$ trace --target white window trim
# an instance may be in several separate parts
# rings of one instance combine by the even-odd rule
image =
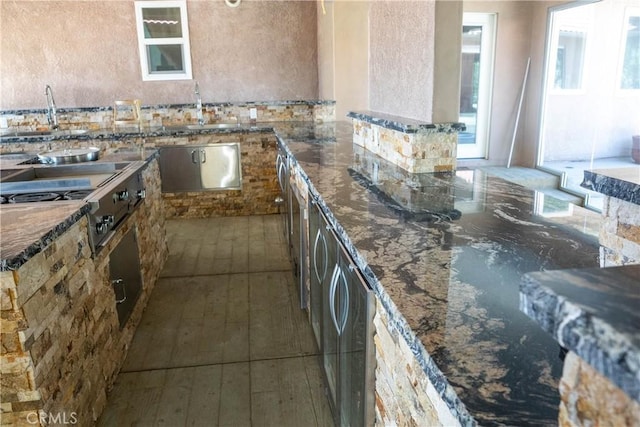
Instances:
[[[188,26],[188,17],[187,13],[186,0],[162,0],[158,1],[135,1],[135,11],[140,61],[143,81],[192,80],[192,73],[189,35]],[[181,16],[182,38],[162,38],[146,39],[144,36],[144,28],[142,16],[142,8],[170,8],[175,7],[180,9]],[[183,50],[184,71],[178,72],[151,73],[148,67],[147,48],[148,45],[158,45],[161,44],[178,44],[182,46]]]
[[[590,50],[590,44],[593,37],[592,32],[587,24],[581,25],[568,25],[558,25],[554,30],[551,48],[554,53],[551,59],[551,65],[548,76],[549,81],[549,94],[554,95],[584,95],[587,91],[589,72],[588,65]],[[583,33],[585,38],[585,43],[582,60],[582,71],[581,84],[579,88],[569,89],[556,88],[554,84],[556,64],[556,53],[558,49],[559,37],[561,31]]]
[[[619,45],[621,48],[618,57],[618,66],[616,82],[616,93],[619,95],[637,95],[640,90],[639,88],[622,88],[622,77],[625,52],[626,54],[627,44],[626,33],[625,29],[630,17],[635,16],[640,16],[640,8],[632,7],[628,7],[625,12],[621,35],[621,40]]]

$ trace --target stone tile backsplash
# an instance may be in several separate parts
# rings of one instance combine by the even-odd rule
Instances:
[[[206,123],[236,123],[247,124],[251,122],[250,115],[250,109],[256,108],[257,122],[305,121],[323,122],[335,120],[335,101],[276,101],[272,102],[226,103],[203,103],[203,115]],[[58,108],[58,118],[61,129],[82,129],[97,130],[113,128],[113,107],[93,107],[89,108]],[[160,126],[170,124],[184,124],[197,122],[195,104],[173,104],[169,105],[141,106],[141,125],[145,127]],[[6,122],[6,128],[13,130],[24,131],[43,130],[49,128],[45,109],[39,110],[16,110],[0,111],[0,123]]]

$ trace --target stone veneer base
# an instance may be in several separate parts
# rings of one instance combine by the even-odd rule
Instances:
[[[602,267],[607,267],[640,263],[640,205],[609,196],[605,196],[603,210],[603,223],[601,227],[599,239],[601,245],[600,256]]]
[[[107,403],[107,392],[113,384],[127,353],[128,348],[147,301],[168,255],[164,225],[164,213],[160,195],[160,178],[157,160],[153,160],[142,173],[148,197],[120,228],[98,256],[92,258],[88,240],[86,216],[17,270],[0,272],[2,295],[2,350],[0,370],[2,374],[1,407],[3,425],[40,425],[39,419],[73,422],[79,425],[93,425]],[[143,288],[135,308],[125,326],[120,328],[116,311],[115,296],[109,277],[109,254],[132,227],[136,227],[142,274]]]
[[[375,154],[411,173],[451,172],[456,170],[457,133],[452,131],[447,132],[431,129],[420,129],[409,132],[402,129],[391,128],[353,117],[354,144],[361,146]]]
[[[564,427],[611,426],[628,427],[640,425],[640,403],[633,400],[625,393],[573,352],[569,352],[566,356],[560,386],[561,401],[559,415],[559,426]]]

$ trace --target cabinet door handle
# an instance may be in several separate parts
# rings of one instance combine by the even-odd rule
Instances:
[[[203,149],[200,150],[201,158],[201,163],[206,163],[206,151]]]
[[[327,272],[328,265],[327,254],[328,250],[326,240],[320,229],[318,229],[315,240],[314,245],[313,255],[314,267],[314,271],[319,283],[322,284],[326,276]],[[319,273],[318,274],[317,255],[318,243],[321,237],[322,239],[324,251],[323,262],[323,272],[321,277]]]
[[[321,234],[320,228],[319,230],[318,228],[316,235],[314,243],[313,255],[314,267],[314,272],[319,283],[320,283],[321,285],[322,281],[318,272],[317,263],[317,252],[318,244]]]
[[[120,304],[127,300],[126,292],[126,288],[123,279],[119,278],[111,281],[112,286],[114,286],[114,293],[115,291],[115,286],[117,285],[121,285],[122,293],[123,297],[120,299],[116,299],[116,304]]]
[[[347,323],[349,312],[349,287],[345,277],[344,272],[340,269],[340,279],[342,279],[342,284],[344,288],[344,298],[341,298],[341,308],[342,306],[341,315],[341,324],[339,334],[340,336],[344,331]]]
[[[335,295],[338,273],[340,269],[338,264],[336,264],[333,273],[330,286],[329,296],[329,300],[330,312],[333,323],[338,335],[340,335],[340,330],[336,316],[335,309]]]
[[[191,157],[192,163],[197,164],[198,162],[196,154],[197,152],[196,150],[192,150],[191,153]]]

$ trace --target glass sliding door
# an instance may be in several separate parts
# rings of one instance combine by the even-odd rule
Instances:
[[[640,122],[638,114],[640,110],[640,8],[612,0],[594,2],[574,2],[551,8],[549,12],[545,78],[542,103],[540,139],[537,166],[560,177],[560,188],[584,199],[584,205],[597,211],[602,209],[602,195],[582,188],[584,170],[633,166],[631,155],[632,137],[640,132]]]
[[[465,123],[467,131],[459,133],[457,158],[485,158],[488,148],[494,56],[496,14],[478,13],[464,13],[463,18],[461,64],[461,85],[459,122]]]

